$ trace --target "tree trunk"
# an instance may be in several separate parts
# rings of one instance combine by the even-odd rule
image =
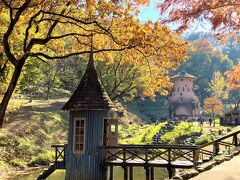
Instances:
[[[215,127],[215,114],[213,114],[213,127]]]
[[[5,113],[10,99],[14,91],[17,84],[17,82],[19,78],[26,59],[21,59],[15,68],[14,72],[11,79],[10,83],[7,90],[4,95],[4,96],[0,105],[0,129],[3,126]]]

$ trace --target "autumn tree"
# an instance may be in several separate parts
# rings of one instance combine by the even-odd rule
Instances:
[[[171,68],[176,68],[185,56],[185,43],[181,41],[178,35],[172,34],[170,30],[159,22],[153,23],[149,21],[143,24],[135,18],[138,6],[142,1],[126,1],[122,0],[118,1],[82,1],[74,0],[70,1],[60,0],[0,0],[0,22],[1,26],[0,37],[2,41],[0,45],[0,52],[6,60],[14,69],[9,85],[4,95],[0,105],[0,127],[2,127],[5,113],[8,103],[14,91],[23,68],[26,62],[32,59],[37,59],[44,62],[54,60],[65,59],[72,56],[82,55],[90,52],[90,37],[94,35],[94,54],[99,57],[111,61],[117,51],[124,51],[124,61],[130,61],[134,66],[144,61],[148,62],[148,68],[145,69],[148,79],[149,88],[145,90],[145,95],[155,96],[155,91],[165,91],[165,88],[171,85],[168,78],[161,79],[166,76]]]
[[[229,0],[225,1],[221,0],[193,0],[195,1],[187,0],[165,0],[160,3],[158,7],[160,8],[162,16],[167,13],[168,15],[165,21],[170,23],[171,22],[177,22],[179,25],[178,30],[184,30],[190,27],[194,23],[198,21],[206,22],[206,21],[212,25],[212,29],[214,29],[217,35],[225,35],[230,36],[234,34],[239,34],[239,30],[240,20],[239,16],[240,12],[240,4],[239,0]]]
[[[233,90],[238,92],[238,97],[236,101],[235,102],[235,108],[238,108],[240,101],[239,95],[240,91],[240,62],[238,65],[234,66],[233,66],[232,70],[229,70],[225,72],[225,74],[227,77],[227,85]]]
[[[140,63],[138,67],[130,63],[125,61],[124,63],[123,59],[123,55],[124,54],[120,53],[115,57],[113,62],[109,64],[109,62],[105,60],[96,62],[96,65],[98,73],[104,86],[105,87],[108,94],[112,100],[123,100],[127,101],[131,100],[139,94],[139,95],[143,93],[144,89],[146,89],[148,85],[148,79],[145,70],[147,67],[147,63],[141,64]]]
[[[222,113],[222,104],[220,100],[215,96],[214,97],[210,97],[205,99],[204,101],[203,110],[204,112],[209,114],[211,115],[213,119],[214,125],[215,127],[215,116],[217,115],[221,115]]]
[[[216,71],[213,75],[213,77],[209,83],[209,85],[207,89],[208,92],[210,92],[212,97],[216,97],[218,99],[222,101],[227,99],[229,95],[229,89],[226,84],[224,76],[219,72],[221,71]]]

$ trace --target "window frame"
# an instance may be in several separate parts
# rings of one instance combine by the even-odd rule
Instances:
[[[74,127],[73,136],[73,154],[85,154],[85,149],[86,141],[85,137],[86,139],[86,118],[80,117],[76,117],[75,119],[74,117],[73,129]],[[83,137],[83,150],[77,150],[75,149],[76,143],[76,123],[79,119],[81,124],[81,121],[85,122],[84,123],[83,130],[84,128]]]

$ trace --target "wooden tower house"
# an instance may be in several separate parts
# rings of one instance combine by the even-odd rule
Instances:
[[[68,145],[68,149],[66,153],[66,180],[106,180],[106,170],[103,166],[102,163],[104,156],[99,146],[118,145],[117,133],[118,135],[118,121],[114,112],[115,107],[102,85],[95,69],[93,55],[93,50],[92,45],[87,68],[79,85],[71,97],[62,109],[68,111],[69,111],[69,122]]]
[[[194,76],[189,74],[184,71],[183,71],[172,77],[171,76],[171,80],[174,85],[173,89],[168,98],[169,100],[169,116],[172,117],[176,117],[182,119],[186,119],[190,118],[191,119],[195,118],[195,119],[199,117],[201,112],[200,103],[200,101],[194,89],[194,82],[197,78]]]

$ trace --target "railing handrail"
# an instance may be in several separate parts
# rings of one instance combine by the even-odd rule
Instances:
[[[145,149],[151,148],[152,149],[185,149],[194,150],[198,149],[198,146],[194,145],[171,145],[167,144],[155,145],[141,145],[137,144],[133,145],[120,145],[122,144],[115,146],[101,146],[98,148],[103,149],[125,149],[129,148],[133,149],[137,148],[136,149],[140,148]]]
[[[53,144],[55,145],[51,145],[51,147],[67,147],[68,144]]]
[[[240,133],[240,130],[239,130],[237,131],[236,131],[232,133],[231,133],[219,138],[208,143],[206,143],[202,145],[198,145],[198,148],[201,149],[202,148],[213,144],[223,140],[235,135]]]

